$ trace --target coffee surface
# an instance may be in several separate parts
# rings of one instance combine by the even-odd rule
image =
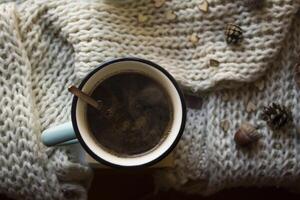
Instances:
[[[142,74],[128,72],[115,75],[103,81],[96,87],[91,96],[95,99],[104,102],[101,111],[89,106],[87,107],[87,120],[92,133],[100,145],[113,154],[121,156],[132,156],[144,153],[153,149],[164,139],[167,134],[172,115],[171,103],[164,89],[154,80]]]

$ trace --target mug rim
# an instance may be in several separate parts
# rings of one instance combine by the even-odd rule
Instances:
[[[113,163],[103,159],[93,152],[93,150],[86,144],[81,136],[81,134],[77,125],[76,112],[78,97],[74,96],[72,101],[71,112],[71,119],[74,130],[77,138],[81,145],[88,154],[94,159],[100,163],[115,168],[128,168],[147,167],[159,162],[172,152],[172,151],[178,143],[183,133],[185,127],[186,121],[186,106],[183,94],[178,84],[172,75],[166,70],[157,64],[145,59],[133,57],[122,57],[124,58],[119,58],[104,62],[97,67],[85,76],[78,87],[81,90],[87,82],[95,73],[104,68],[109,66],[114,63],[126,61],[130,61],[139,62],[146,64],[150,67],[154,67],[160,71],[171,81],[175,88],[180,98],[181,105],[182,111],[182,115],[180,128],[175,139],[169,148],[156,158],[150,161],[140,165],[126,166],[121,165]]]

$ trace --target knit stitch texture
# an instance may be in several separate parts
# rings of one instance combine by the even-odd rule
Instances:
[[[27,0],[0,4],[0,160],[0,192],[19,199],[85,199],[92,171],[79,161],[74,152],[76,146],[47,148],[40,143],[40,134],[45,129],[70,120],[70,106],[72,97],[65,89],[72,84],[78,84],[85,75],[104,61],[119,57],[130,56],[145,58],[155,62],[167,69],[176,79],[185,91],[202,98],[202,108],[188,108],[187,124],[182,139],[175,150],[175,170],[160,172],[157,181],[158,186],[175,188],[190,192],[210,194],[224,188],[254,185],[270,185],[290,187],[300,183],[300,149],[298,128],[300,117],[299,91],[294,80],[294,66],[299,61],[300,43],[299,1],[285,0],[266,0],[265,6],[259,10],[252,10],[245,6],[243,1],[209,0],[209,10],[206,14],[197,8],[201,0],[168,0],[161,8],[155,8],[152,0],[142,0],[124,4],[110,4],[94,0]],[[290,108],[293,115],[293,124],[284,130],[272,131],[260,117],[263,106],[276,102]],[[233,137],[243,120],[258,126],[263,138],[251,148],[247,149],[236,146]],[[226,44],[224,29],[229,22],[239,25],[244,30],[242,44],[238,46]],[[199,41],[196,45],[188,39],[194,32],[198,35]],[[209,66],[210,58],[221,62],[218,67]],[[246,111],[249,101],[255,103],[255,109],[250,112]],[[176,14],[176,19],[169,19],[165,14],[171,10]],[[144,23],[138,21],[139,13],[148,17]],[[225,120],[229,125],[228,131],[221,127]],[[257,89],[257,82],[264,87]]]
[[[65,89],[65,85],[75,83],[73,50],[69,44],[58,38],[52,37],[53,33],[33,25],[39,10],[32,7],[31,18],[26,18],[30,23],[18,18],[19,13],[13,4],[0,5],[0,76],[0,92],[1,96],[0,103],[0,153],[0,192],[16,199],[65,199],[69,197],[73,199],[86,199],[86,191],[91,175],[90,169],[78,163],[78,159],[73,157],[73,153],[69,153],[67,148],[52,148],[46,149],[41,143],[39,138],[41,131],[50,126],[69,120],[70,106],[71,97]]]

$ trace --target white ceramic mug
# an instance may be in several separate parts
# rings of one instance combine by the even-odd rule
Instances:
[[[147,60],[136,58],[120,58],[104,63],[87,75],[80,84],[79,89],[88,94],[91,94],[96,87],[109,77],[122,73],[129,72],[134,72],[142,74],[153,79],[164,88],[172,103],[172,121],[166,137],[159,145],[152,150],[143,154],[133,157],[121,157],[110,153],[99,145],[88,127],[86,112],[87,104],[83,101],[74,96],[72,104],[71,113],[72,121],[58,126],[49,128],[42,133],[42,142],[48,146],[71,143],[78,141],[89,154],[96,160],[104,164],[115,167],[127,167],[148,166],[157,162],[166,156],[175,146],[178,142],[183,132],[186,119],[186,108],[182,92],[175,80],[166,70],[154,63]]]

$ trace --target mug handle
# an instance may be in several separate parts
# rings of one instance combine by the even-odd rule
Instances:
[[[44,130],[46,131],[43,131],[41,138],[43,144],[47,146],[63,145],[72,144],[78,142],[78,141],[76,138],[75,132],[73,128],[72,122],[68,122],[63,124]]]

